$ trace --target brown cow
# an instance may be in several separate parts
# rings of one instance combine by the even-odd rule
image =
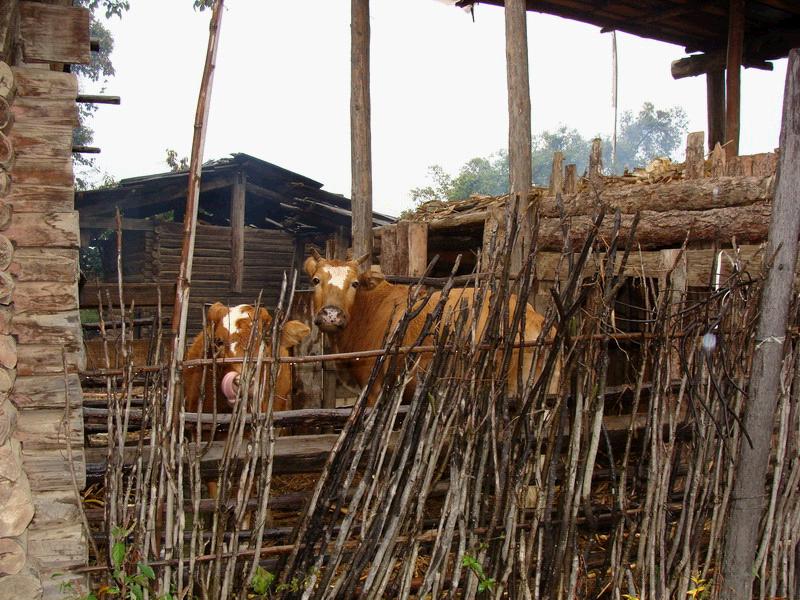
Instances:
[[[351,352],[378,349],[381,344],[389,321],[394,325],[401,319],[407,305],[409,286],[388,284],[379,272],[359,274],[359,265],[366,257],[348,261],[324,259],[316,252],[304,262],[304,268],[314,286],[313,305],[315,325],[331,336],[338,352]],[[427,315],[434,309],[441,297],[441,292],[434,292],[428,304],[409,325],[403,343],[409,345],[418,338]],[[542,331],[544,317],[527,305],[525,321],[525,341],[535,341]],[[349,372],[360,386],[366,386],[375,360],[349,361]],[[452,290],[446,302],[446,310],[453,310],[463,300],[472,305],[476,290],[469,288]],[[523,375],[529,375],[534,357],[534,348],[524,350]],[[517,360],[512,360],[509,372],[509,389],[512,394],[516,391]],[[479,332],[484,327],[489,315],[489,302],[487,297],[480,313]],[[509,314],[513,314],[517,298],[513,295],[509,299]],[[374,404],[380,386],[376,384],[368,402]],[[420,362],[422,368],[430,362],[430,355],[423,355]],[[407,396],[413,391],[413,380],[406,389]],[[552,382],[558,382],[558,367]]]
[[[256,311],[252,305],[239,305],[230,308],[218,302],[209,307],[207,315],[208,358],[243,358],[250,340]],[[202,412],[213,413],[215,401],[218,413],[231,413],[236,402],[242,363],[217,365],[206,367]],[[185,369],[184,386],[187,412],[197,412],[200,403],[203,366],[196,366]],[[303,340],[310,332],[309,326],[297,321],[288,321],[284,326],[279,346],[279,356],[289,356],[289,350]],[[273,410],[280,411],[290,409],[289,397],[292,385],[291,370],[288,365],[281,365],[275,386]],[[204,333],[199,333],[186,352],[186,360],[202,358],[204,354]],[[272,320],[266,309],[259,308],[256,336],[262,336],[268,329]],[[266,410],[270,389],[265,389],[260,408]],[[268,344],[268,355],[272,347]]]

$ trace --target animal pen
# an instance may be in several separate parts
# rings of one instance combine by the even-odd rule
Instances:
[[[685,163],[663,163],[620,177],[606,177],[598,150],[582,178],[556,154],[549,189],[514,188],[508,198],[473,198],[460,203],[425,206],[410,219],[376,228],[374,254],[389,279],[412,284],[399,324],[386,332],[384,348],[349,356],[331,353],[273,359],[279,334],[302,292],[291,274],[264,295],[247,288],[247,231],[223,259],[245,269],[223,281],[232,300],[271,305],[272,331],[250,340],[241,378],[271,390],[282,366],[376,360],[372,381],[349,408],[306,408],[279,412],[259,407],[259,392],[239,399],[230,415],[186,412],[180,388],[182,329],[173,341],[164,326],[174,292],[168,278],[136,268],[136,252],[123,256],[129,245],[147,248],[147,233],[175,235],[166,224],[96,213],[84,228],[74,210],[71,153],[76,101],[102,101],[78,96],[76,80],[63,66],[89,60],[88,11],[70,6],[13,0],[0,6],[0,197],[0,393],[0,598],[79,597],[94,588],[128,597],[348,597],[728,598],[721,567],[734,498],[736,463],[751,434],[742,428],[754,358],[764,345],[780,349],[782,365],[770,464],[764,476],[765,512],[758,526],[754,594],[761,599],[800,598],[800,448],[798,312],[794,302],[785,335],[757,339],[756,329],[766,276],[777,255],[764,247],[781,177],[796,177],[788,143],[775,154],[739,157],[726,133],[712,127],[708,159],[702,134],[689,135]],[[700,64],[709,75],[710,121],[719,124],[718,72],[786,54],[793,29],[780,31],[721,59],[714,26],[681,26],[691,6],[668,3],[649,21],[618,1],[581,13],[582,2],[552,0],[534,7],[704,49]],[[353,1],[354,169],[352,236],[355,256],[374,249],[369,169],[368,2]],[[88,371],[78,309],[78,252],[82,230],[112,229],[111,250],[117,281],[106,281],[98,327],[101,364]],[[462,286],[474,287],[479,301],[450,312],[437,305],[414,346],[404,345],[403,334],[433,288],[456,296]],[[133,299],[143,284],[169,285],[151,316],[144,365],[125,332],[142,318]],[[545,317],[544,335],[534,342],[520,342],[524,311],[507,312],[511,294],[534,305]],[[213,179],[214,165],[200,174],[202,139],[196,143],[186,191],[192,205]],[[779,0],[753,3],[745,23],[778,22],[795,8]],[[522,345],[537,357],[538,373],[511,383],[506,376]],[[738,139],[738,102],[729,94],[724,118]],[[200,250],[204,236],[194,209],[183,215]],[[373,407],[365,401],[380,369],[389,373]],[[745,29],[736,1],[730,3],[731,39]],[[182,253],[176,305],[189,279]],[[485,328],[474,327],[481,303],[491,308]],[[786,94],[796,104],[797,55]],[[82,387],[100,380],[103,392],[89,400]],[[402,393],[411,377],[418,382],[412,398],[403,404]],[[244,197],[221,209],[243,216]],[[507,2],[507,12],[524,15],[525,2]],[[414,369],[421,355],[433,356],[427,370]],[[515,74],[509,74],[512,97],[520,91]],[[519,163],[512,139],[512,182]],[[509,45],[525,38],[510,28]],[[209,496],[207,482],[217,482],[217,496]],[[133,272],[156,281],[129,281]],[[222,17],[218,0],[211,23]]]

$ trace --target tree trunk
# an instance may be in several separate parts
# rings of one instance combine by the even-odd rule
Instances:
[[[747,600],[751,599],[755,554],[758,545],[765,498],[765,478],[769,461],[776,403],[780,392],[779,383],[789,308],[791,300],[797,254],[797,242],[800,229],[800,214],[795,200],[800,196],[800,72],[800,51],[795,49],[790,52],[787,68],[777,183],[766,254],[775,258],[767,277],[762,297],[748,398],[742,423],[752,441],[752,446],[743,439],[737,463],[726,532],[722,568],[722,597],[734,600]]]

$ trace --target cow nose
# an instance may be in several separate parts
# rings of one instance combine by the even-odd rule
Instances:
[[[322,308],[315,317],[314,321],[317,326],[324,331],[330,331],[342,329],[347,325],[347,318],[343,310],[337,307],[328,305]]]

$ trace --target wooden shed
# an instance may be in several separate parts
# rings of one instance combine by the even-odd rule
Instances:
[[[349,199],[322,189],[322,183],[246,154],[238,153],[226,158],[207,162],[203,167],[198,224],[194,251],[191,301],[188,328],[190,333],[201,329],[203,304],[219,301],[231,304],[254,303],[262,293],[262,304],[270,308],[278,301],[283,275],[302,264],[308,243],[342,252],[350,245],[351,216]],[[122,180],[117,187],[76,193],[76,204],[80,217],[81,248],[92,253],[103,268],[85,274],[87,281],[81,291],[81,307],[97,306],[98,293],[110,288],[116,298],[117,262],[115,211],[121,212],[123,280],[126,284],[128,300],[141,307],[152,306],[157,300],[157,288],[161,290],[162,302],[172,304],[183,239],[183,215],[188,183],[188,171],[177,171]],[[390,224],[393,218],[375,213],[372,218],[375,226]]]

